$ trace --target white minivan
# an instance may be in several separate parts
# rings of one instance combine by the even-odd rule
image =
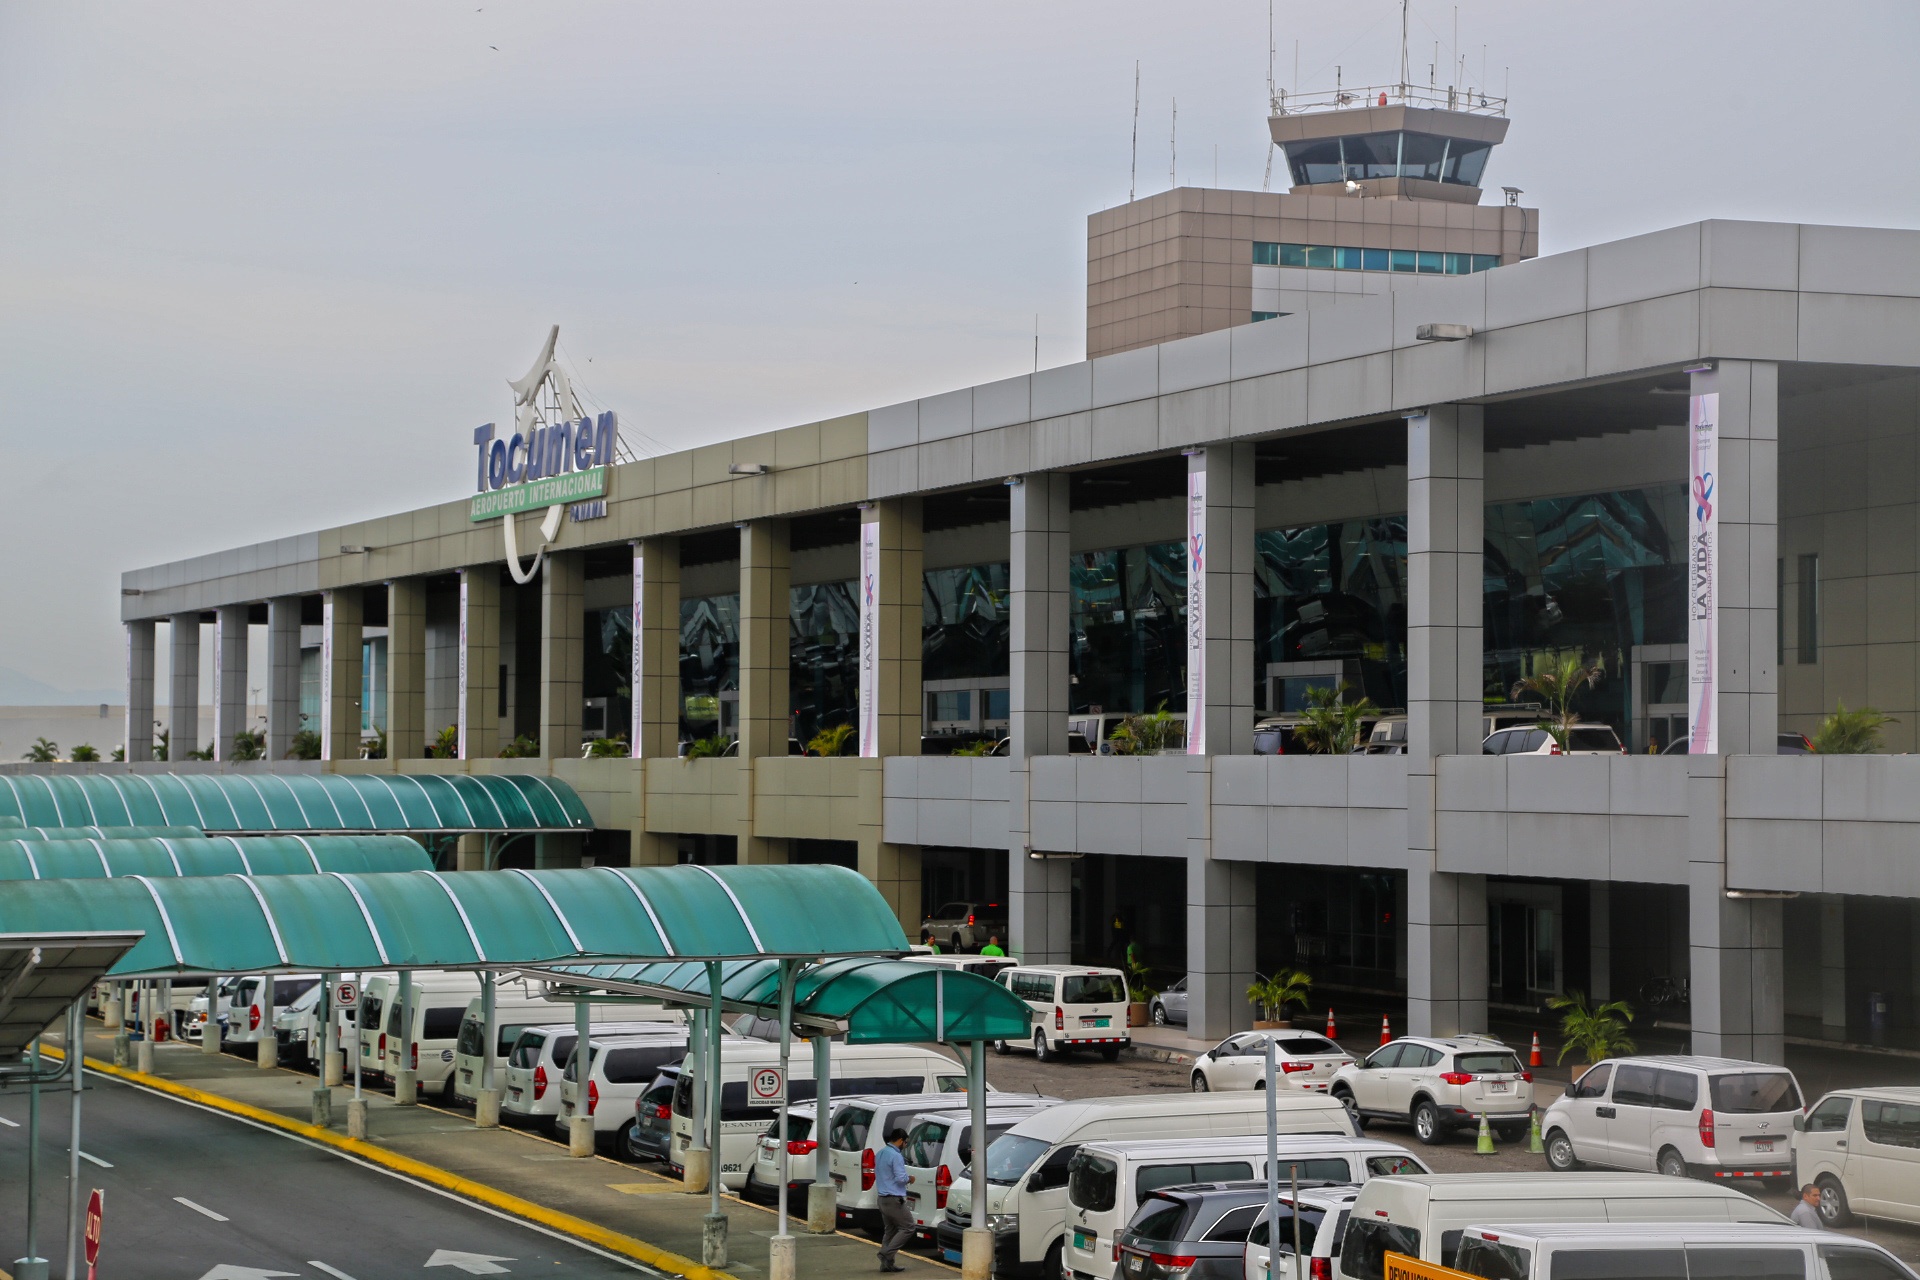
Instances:
[[[496,994],[495,1019],[498,1031],[494,1064],[495,1087],[505,1090],[504,1066],[521,1031],[527,1027],[568,1021],[575,1008],[572,1003],[548,1000],[536,990],[524,991],[517,987],[502,987]],[[454,1061],[455,1097],[472,1103],[477,1097],[483,1077],[484,1062],[480,1049],[485,1036],[481,997],[470,1000],[458,1033]],[[684,1040],[684,1014],[655,1005],[612,1005],[592,1007],[589,1015],[594,1024],[629,1023],[637,1030],[680,1031]]]
[[[968,1173],[974,1149],[971,1112],[964,1109],[942,1110],[914,1114],[906,1125],[908,1136],[904,1152],[908,1181],[907,1210],[914,1221],[918,1240],[931,1241],[946,1209],[950,1190]],[[987,1103],[987,1145],[1037,1110],[1053,1104],[1051,1100],[1040,1104],[1024,1095],[1003,1106],[1000,1099],[1009,1095],[990,1094]]]
[[[1815,1184],[1822,1190],[1821,1217],[1829,1227],[1843,1226],[1858,1216],[1920,1223],[1920,1089],[1903,1087],[1836,1090],[1823,1098],[1802,1118],[1796,1116],[1793,1143],[1793,1185]]]
[[[965,1070],[950,1056],[915,1046],[834,1044],[830,1055],[831,1091],[836,1096],[875,1093],[966,1093]],[[743,1185],[759,1139],[776,1117],[776,1107],[752,1104],[747,1097],[747,1079],[754,1069],[779,1064],[779,1045],[761,1040],[737,1039],[724,1042],[721,1057],[721,1147],[716,1157],[723,1186],[738,1191]],[[692,1134],[693,1075],[690,1070],[681,1076],[672,1101],[673,1141],[668,1169],[679,1176]],[[803,1041],[794,1045],[790,1060],[789,1097],[794,1103],[815,1098],[811,1045]]]
[[[897,1095],[852,1095],[835,1103],[827,1129],[830,1174],[835,1185],[837,1225],[856,1227],[878,1238],[881,1226],[876,1179],[878,1153],[893,1128],[907,1129],[915,1115],[938,1108],[965,1106],[964,1093],[959,1099],[949,1092]],[[992,1103],[1004,1107],[1024,1105],[1030,1114],[1060,1101],[1045,1095],[993,1093]]]
[[[1266,1133],[1268,1098],[1263,1090],[1219,1093],[1151,1094],[1083,1099],[1059,1103],[1019,1123],[988,1146],[984,1171],[988,1198],[986,1219],[994,1235],[994,1266],[998,1275],[1041,1268],[1045,1275],[1058,1276],[1066,1228],[1068,1168],[1082,1144],[1099,1140],[1249,1136]],[[1359,1137],[1348,1108],[1326,1095],[1301,1092],[1274,1095],[1280,1132]],[[960,1261],[963,1231],[971,1224],[972,1184],[970,1177],[957,1184],[948,1196],[948,1211],[936,1231],[937,1248],[949,1263]]]
[[[1608,1059],[1591,1067],[1546,1112],[1540,1123],[1550,1167],[1564,1172],[1584,1163],[1680,1176],[1695,1174],[1722,1179],[1790,1179],[1794,1122],[1803,1112],[1802,1094],[1791,1072],[1774,1064],[1710,1057],[1672,1055]]]
[[[1114,1245],[1147,1195],[1159,1188],[1197,1183],[1263,1180],[1266,1176],[1267,1137],[1263,1134],[1229,1138],[1120,1140],[1084,1144],[1068,1163],[1067,1228],[1062,1262],[1072,1271],[1106,1280],[1115,1274]],[[1290,1135],[1278,1138],[1280,1180],[1284,1187],[1296,1173],[1301,1185],[1356,1184],[1378,1175],[1405,1175],[1431,1172],[1416,1157],[1397,1145],[1376,1139]]]
[[[479,991],[479,976],[471,971],[423,971],[415,974],[412,981],[412,1026],[403,1028],[397,982],[388,992],[384,1030],[384,1072],[390,1080],[405,1066],[416,1072],[417,1091],[421,1097],[437,1094],[444,1103],[453,1101],[453,1059],[460,1026],[469,1003]]]
[[[577,1042],[561,1080],[559,1124],[565,1125],[582,1112],[593,1119],[596,1146],[625,1157],[638,1116],[636,1103],[664,1067],[680,1063],[687,1053],[688,1035],[686,1027],[663,1028],[651,1033],[635,1033],[620,1028],[605,1038],[590,1037],[584,1102],[578,1080],[582,1073],[582,1054]]]
[[[275,1029],[266,1011],[267,982],[257,975],[239,977],[230,990],[221,1014],[223,1020],[222,1047],[254,1044],[261,1039],[274,1036]],[[275,1015],[320,982],[320,974],[278,974],[271,979],[271,998]]]
[[[575,1023],[569,1022],[521,1028],[496,1079],[504,1090],[501,1107],[503,1117],[550,1125],[560,1113],[560,1083],[577,1039]],[[627,1032],[670,1031],[679,1030],[671,1024],[636,1020],[594,1021],[588,1029],[591,1038],[602,1039]],[[638,1006],[598,1006],[593,1012],[602,1016]]]
[[[1337,1270],[1344,1280],[1385,1280],[1385,1255],[1390,1251],[1451,1267],[1465,1227],[1490,1222],[1735,1223],[1788,1223],[1783,1216],[1731,1186],[1682,1181],[1666,1176],[1615,1173],[1543,1177],[1536,1172],[1421,1175],[1372,1179],[1364,1185],[1352,1208]]]
[[[1630,1233],[1584,1222],[1545,1224],[1474,1224],[1463,1232],[1454,1268],[1486,1280],[1562,1280],[1566,1277],[1635,1277],[1639,1280],[1739,1277],[1743,1280],[1914,1280],[1912,1271],[1888,1251],[1868,1241],[1818,1230],[1770,1225],[1640,1223]]]
[[[1045,1061],[1080,1048],[1095,1048],[1111,1063],[1131,1040],[1128,1025],[1129,993],[1125,976],[1119,969],[1064,965],[1020,965],[1000,971],[994,978],[1027,1003],[1033,1012],[1031,1046],[1037,1059]],[[1002,1039],[994,1047],[1004,1055],[1013,1046]]]

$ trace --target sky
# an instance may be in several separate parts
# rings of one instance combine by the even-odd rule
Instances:
[[[0,9],[0,432],[10,482],[0,512],[0,689],[59,690],[91,702],[124,679],[117,576],[124,570],[464,496],[471,472],[471,427],[511,416],[506,381],[525,373],[549,325],[594,405],[618,409],[629,444],[658,452],[822,418],[1017,373],[1053,365],[1083,356],[1086,215],[1178,183],[1260,189],[1267,160],[1268,0],[1026,0],[659,3],[106,4],[15,0]],[[1510,97],[1513,126],[1484,177],[1541,207],[1544,254],[1711,216],[1906,227],[1920,226],[1920,7],[1911,0],[1610,0],[1470,0],[1410,6],[1411,78],[1484,87]],[[1398,80],[1398,0],[1273,1],[1273,72],[1281,88],[1318,89]]]

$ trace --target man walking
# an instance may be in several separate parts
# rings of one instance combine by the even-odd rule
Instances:
[[[1816,1184],[1807,1184],[1800,1188],[1800,1198],[1791,1211],[1790,1218],[1796,1225],[1813,1229],[1822,1229],[1826,1225],[1821,1218],[1820,1211],[1823,1195],[1821,1190]]]
[[[914,1238],[914,1223],[905,1206],[907,1178],[903,1149],[908,1135],[903,1128],[895,1127],[887,1133],[885,1145],[879,1150],[876,1161],[875,1184],[882,1223],[882,1238],[879,1260],[881,1273],[905,1271],[895,1260],[898,1250]]]

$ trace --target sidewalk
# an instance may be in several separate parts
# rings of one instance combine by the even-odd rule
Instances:
[[[539,1211],[581,1219],[600,1231],[630,1238],[638,1251],[596,1240],[669,1273],[696,1277],[765,1275],[776,1212],[726,1195],[722,1205],[730,1220],[729,1264],[722,1272],[700,1267],[702,1220],[709,1203],[707,1194],[689,1195],[652,1167],[601,1157],[570,1158],[565,1145],[531,1129],[476,1129],[469,1114],[430,1105],[397,1107],[389,1095],[367,1089],[369,1154],[389,1153],[443,1174],[432,1180],[499,1208],[505,1196],[529,1202],[533,1212],[519,1214],[550,1228],[557,1224]],[[316,1078],[286,1069],[262,1070],[249,1058],[203,1053],[197,1044],[157,1043],[153,1078],[120,1069],[111,1072],[131,1082],[183,1086],[207,1096],[209,1105],[236,1104],[307,1126]],[[803,1202],[791,1230],[798,1242],[798,1275],[819,1280],[878,1270],[877,1245],[855,1234],[806,1235]],[[87,1020],[86,1052],[90,1067],[112,1063],[112,1036],[94,1019]],[[921,1253],[901,1252],[898,1262],[912,1272],[927,1277],[958,1271]],[[346,1103],[352,1095],[351,1074],[345,1086],[334,1090],[334,1146],[344,1146]]]

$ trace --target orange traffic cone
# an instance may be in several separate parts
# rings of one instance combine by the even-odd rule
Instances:
[[[1539,1037],[1537,1031],[1533,1034],[1529,1065],[1533,1067],[1540,1067],[1542,1063],[1542,1054]]]
[[[1334,1010],[1330,1006],[1327,1020],[1326,1029],[1326,1037],[1330,1040],[1337,1040],[1337,1028],[1334,1014]]]
[[[1381,1032],[1380,1045],[1387,1045],[1391,1040],[1391,1035],[1388,1016],[1383,1015]]]

